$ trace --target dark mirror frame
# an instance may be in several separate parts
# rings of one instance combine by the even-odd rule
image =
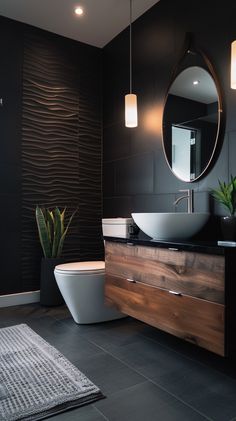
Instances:
[[[166,95],[163,109],[162,122],[162,145],[165,159],[173,175],[179,179],[184,182],[191,183],[197,181],[202,177],[207,175],[208,172],[212,167],[216,161],[219,155],[223,141],[223,136],[224,132],[225,122],[223,110],[225,108],[223,105],[222,93],[218,79],[216,74],[214,68],[209,59],[204,52],[200,50],[195,48],[192,38],[191,34],[187,34],[187,39],[183,53],[173,72],[167,91]],[[166,149],[164,135],[165,130],[164,127],[164,119],[165,109],[170,89],[178,75],[183,71],[192,66],[197,66],[202,68],[208,72],[212,78],[215,84],[218,97],[218,126],[213,150],[209,159],[207,163],[201,173],[191,180],[186,180],[180,177],[174,172],[168,159]]]

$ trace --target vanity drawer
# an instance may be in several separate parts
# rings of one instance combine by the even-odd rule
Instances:
[[[169,249],[117,243],[106,241],[106,271],[113,275],[138,280],[146,284],[162,288],[168,290],[177,290],[183,294],[219,303],[224,304],[225,294],[224,288],[225,262],[224,256],[213,255]]]
[[[225,308],[223,305],[214,303],[184,295],[175,295],[169,291],[158,288],[139,282],[130,282],[126,279],[106,273],[105,291],[106,303],[109,305],[114,305],[118,310],[158,328],[216,353],[222,356],[225,354],[224,347],[224,318]]]

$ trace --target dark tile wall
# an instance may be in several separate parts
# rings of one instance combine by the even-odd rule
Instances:
[[[74,209],[78,210],[66,238],[63,257],[64,261],[77,260],[94,260],[103,258],[103,242],[101,232],[102,203],[101,198],[101,135],[102,55],[100,49],[83,44],[4,18],[0,18],[0,42],[2,57],[0,69],[0,95],[3,99],[3,106],[0,110],[1,141],[0,145],[1,209],[1,259],[2,281],[0,285],[0,294],[19,292],[39,289],[41,252],[34,214],[36,205],[66,208],[69,215]]]
[[[0,181],[1,188],[0,190],[1,204],[0,209],[1,231],[0,259],[1,265],[2,280],[0,286],[0,291],[7,292],[15,291],[17,286],[21,291],[21,257],[20,253],[21,241],[21,149],[21,110],[22,88],[23,44],[23,29],[21,25],[7,19],[1,19],[0,26],[0,48],[1,54],[0,77],[0,97],[3,101],[3,106],[0,106]]]
[[[230,43],[236,36],[236,29],[234,19],[236,8],[235,2],[226,0],[223,6],[209,0],[195,4],[186,0],[172,1],[161,1],[133,24],[133,75],[134,91],[138,94],[139,126],[136,130],[124,128],[124,95],[129,91],[129,30],[124,31],[103,49],[103,152],[104,165],[103,170],[103,213],[105,217],[120,216],[128,216],[133,211],[173,211],[173,202],[179,189],[191,187],[195,190],[195,209],[221,214],[223,210],[209,198],[209,190],[217,185],[218,179],[227,180],[230,174],[236,174],[235,150],[236,134],[236,121],[235,117],[236,93],[230,89],[229,73],[230,69]],[[213,64],[222,87],[226,118],[226,129],[223,147],[215,165],[206,177],[193,184],[183,183],[173,176],[165,162],[161,141],[161,124],[163,105],[173,69],[180,56],[187,32],[192,32],[197,46],[205,51]],[[0,39],[1,55],[0,78],[0,98],[3,98],[3,107],[0,107],[0,130],[1,147],[0,151],[1,201],[1,262],[2,278],[0,294],[24,291],[30,288],[35,289],[39,287],[39,269],[37,279],[28,278],[27,283],[22,274],[24,252],[22,248],[23,230],[22,221],[27,224],[26,205],[22,203],[22,180],[25,184],[22,166],[22,124],[23,76],[26,33],[34,33],[35,28],[0,17]],[[78,171],[80,182],[80,196],[74,198],[69,205],[79,204],[81,209],[82,222],[77,225],[79,243],[72,245],[73,256],[77,253],[82,258],[102,258],[102,246],[98,244],[101,238],[101,226],[98,222],[98,214],[101,215],[100,173],[100,159],[96,152],[95,162],[91,157],[95,153],[89,149],[89,136],[93,137],[94,129],[98,134],[101,126],[100,110],[101,90],[101,50],[71,41],[38,29],[36,33],[63,49],[62,61],[68,56],[78,77],[76,89],[80,89],[79,105],[87,113],[78,115],[78,125],[81,129],[78,145],[80,149]],[[91,181],[87,169],[91,169],[95,189],[88,187],[93,193],[87,204],[87,183]],[[35,204],[33,198],[27,211],[32,210]],[[177,208],[184,211],[184,202]],[[48,203],[54,205],[49,193]],[[87,236],[87,226],[93,227]],[[96,251],[93,246],[97,240]],[[97,140],[99,149],[100,136]],[[44,194],[41,201],[46,201]],[[96,222],[91,226],[91,219]],[[70,146],[66,141],[66,147]],[[30,223],[32,229],[32,217]]]
[[[236,101],[236,91],[230,90],[230,45],[232,40],[236,38],[236,29],[233,17],[236,11],[236,2],[226,0],[223,5],[217,5],[209,0],[195,4],[186,0],[175,1],[161,1],[133,23],[133,90],[138,96],[138,107],[139,123],[138,128],[130,129],[124,127],[124,96],[129,90],[129,30],[125,30],[104,48],[104,103],[103,120],[104,124],[103,141],[103,217],[129,216],[132,211],[174,211],[173,202],[179,189],[193,188],[195,192],[195,211],[210,211],[214,214],[224,214],[224,210],[212,200],[209,194],[210,190],[218,185],[218,179],[228,181],[230,174],[236,175],[236,121],[235,117]],[[226,127],[222,148],[215,164],[207,175],[195,183],[183,183],[174,176],[169,169],[164,157],[161,132],[163,105],[173,71],[180,58],[188,32],[192,33],[196,46],[206,53],[214,67],[222,89]],[[177,210],[186,211],[186,204],[182,201]]]

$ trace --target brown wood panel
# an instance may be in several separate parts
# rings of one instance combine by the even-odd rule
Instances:
[[[223,304],[224,302],[224,281],[225,267],[224,256],[210,255],[184,251],[173,251],[168,249],[140,246],[130,246],[106,241],[106,271],[110,274],[126,278],[131,278],[138,281],[169,290],[174,290],[184,294]]]
[[[224,347],[224,305],[213,303],[203,300],[186,296],[176,296],[162,289],[140,283],[132,283],[122,278],[106,274],[105,291],[106,303],[113,305],[119,310],[129,315],[145,322],[151,325],[216,353],[222,356],[225,354]]]

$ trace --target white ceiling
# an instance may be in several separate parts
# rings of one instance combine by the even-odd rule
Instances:
[[[66,37],[99,47],[103,47],[105,45],[119,33],[129,25],[129,0],[33,0],[0,0],[0,15],[7,17],[62,35]],[[133,21],[143,14],[147,10],[160,0],[133,0]],[[79,17],[74,14],[74,7],[80,5],[84,8],[84,13],[83,17]]]

